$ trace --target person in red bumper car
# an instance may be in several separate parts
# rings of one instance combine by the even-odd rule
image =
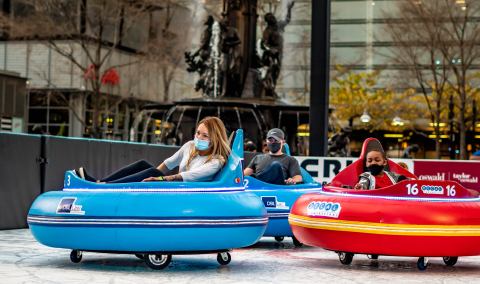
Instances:
[[[354,187],[356,189],[361,189],[365,190],[382,188],[385,187],[390,186],[399,182],[406,179],[406,177],[386,170],[388,163],[386,155],[380,143],[376,143],[372,141],[374,143],[369,143],[364,161],[364,172],[360,174],[359,179],[357,183]]]

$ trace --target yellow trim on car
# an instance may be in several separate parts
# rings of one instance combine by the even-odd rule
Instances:
[[[480,225],[426,225],[404,224],[392,224],[372,222],[349,221],[336,219],[314,218],[290,214],[288,219],[290,224],[293,225],[302,227],[322,230],[339,231],[371,234],[392,235],[428,236],[480,236]]]

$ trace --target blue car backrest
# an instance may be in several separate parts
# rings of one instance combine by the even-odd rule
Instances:
[[[315,183],[315,181],[313,178],[304,168],[300,167],[301,175],[302,175],[303,183],[307,184],[308,183]],[[290,148],[288,144],[286,143],[285,142],[282,150],[286,155],[291,156]]]
[[[242,162],[244,157],[243,142],[243,129],[238,129],[235,133],[235,135],[231,149],[231,154],[230,154],[226,163],[223,167],[221,171],[215,175],[213,181],[215,182],[219,182],[225,185],[234,184],[236,185],[241,184],[243,185],[243,177]]]

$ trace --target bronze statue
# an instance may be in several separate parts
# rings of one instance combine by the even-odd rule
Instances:
[[[214,31],[214,25],[218,25],[210,15],[205,23],[206,27],[202,35],[200,47],[194,52],[185,52],[185,56],[188,72],[197,72],[200,76],[199,80],[196,82],[195,89],[197,91],[201,90],[204,95],[213,97],[222,96],[239,97],[241,94],[241,75],[242,57],[239,49],[241,41],[236,28],[230,26],[227,16],[225,14],[222,22],[219,24],[219,32]]]
[[[221,24],[221,41],[222,63],[223,84],[222,85],[222,96],[235,97],[240,97],[241,93],[241,68],[243,60],[239,49],[240,47],[241,41],[236,28],[229,25],[226,15]]]
[[[201,39],[200,46],[194,53],[189,52],[185,52],[185,57],[187,65],[187,72],[196,72],[200,75],[200,79],[196,82],[195,89],[197,91],[202,90],[203,94],[207,94],[211,92],[213,88],[212,84],[210,68],[211,48],[212,28],[214,23],[214,19],[212,16],[208,16],[208,17],[204,24],[206,27],[202,35]]]
[[[259,61],[262,81],[266,96],[276,97],[275,89],[278,77],[279,77],[283,52],[283,33],[285,28],[289,23],[291,19],[291,10],[296,2],[292,1],[287,5],[287,14],[285,20],[281,21],[277,21],[276,17],[271,13],[265,14],[264,19],[267,25],[263,33],[260,47],[263,53]]]

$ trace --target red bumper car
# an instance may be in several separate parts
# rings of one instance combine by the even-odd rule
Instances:
[[[421,270],[427,269],[428,257],[442,257],[446,265],[454,266],[459,256],[480,255],[480,202],[479,192],[465,188],[455,181],[431,181],[417,180],[415,176],[392,161],[388,161],[388,170],[407,177],[408,179],[388,187],[370,190],[353,190],[360,173],[364,172],[364,157],[369,143],[380,143],[375,139],[370,138],[364,143],[360,159],[353,163],[335,177],[330,184],[324,186],[322,192],[302,195],[295,203],[289,216],[289,221],[294,235],[300,242],[338,252],[341,263],[351,264],[354,254],[366,254],[375,259],[382,255],[419,257],[417,267]]]

